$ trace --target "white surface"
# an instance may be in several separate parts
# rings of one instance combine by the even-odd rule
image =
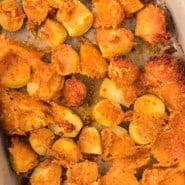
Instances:
[[[166,0],[166,4],[171,13],[172,17],[174,21],[175,26],[177,31],[177,38],[185,54],[185,0]]]

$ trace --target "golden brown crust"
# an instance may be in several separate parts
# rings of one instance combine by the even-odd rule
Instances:
[[[98,169],[98,167],[96,163],[95,162],[85,161],[83,162],[77,163],[67,170],[67,184],[76,185],[90,185],[95,184],[99,176]]]
[[[124,10],[119,1],[115,0],[93,0],[92,3],[93,8],[92,10],[94,17],[94,21],[93,26],[96,28],[108,28],[113,27],[111,28],[116,28],[119,26],[120,26],[124,19],[125,13],[124,15]]]
[[[185,106],[185,100],[184,102],[185,92],[185,71],[183,65],[176,61],[176,59],[168,55],[162,55],[164,56],[154,58],[145,63],[144,70],[145,68],[145,72],[143,81],[148,90],[147,91],[151,93],[155,94],[162,98],[164,100],[165,104],[170,111],[178,111],[182,110]]]
[[[119,57],[115,57],[110,59],[110,62],[108,70],[109,77],[114,81],[115,81],[116,85],[120,87],[124,85],[130,85],[132,84],[138,79],[139,75],[139,69],[130,59],[126,59]]]
[[[30,145],[24,142],[18,138],[12,138],[11,142],[11,146],[9,148],[10,156],[10,160],[13,168],[16,172],[18,174],[24,172],[29,172],[27,171],[37,166],[38,162],[37,155],[32,149]]]
[[[96,41],[101,51],[103,57],[108,58],[110,58],[116,56],[124,55],[131,51],[134,45],[134,37],[132,32],[131,31],[131,30],[123,28],[112,29],[108,28],[110,29],[96,29]]]
[[[70,79],[65,80],[64,87],[63,86],[63,91],[64,97],[66,101],[69,106],[79,106],[83,104],[86,97],[87,91],[85,84],[81,81],[74,77],[73,77]]]
[[[155,42],[160,42],[164,44],[167,43],[168,39],[168,34],[166,34],[166,25],[165,14],[164,10],[163,10],[152,4],[149,4],[143,9],[139,12],[137,14],[136,18],[136,22],[135,35],[139,37],[152,44],[157,43]]]
[[[81,62],[80,60],[81,69],[81,73],[91,78],[103,78],[107,76],[108,66],[107,62],[106,61],[102,56],[100,52],[96,47],[91,44],[86,42],[87,43],[82,44],[80,48],[80,54]]]

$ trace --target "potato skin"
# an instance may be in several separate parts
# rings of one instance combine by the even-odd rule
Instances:
[[[93,0],[92,3],[93,8],[92,10],[94,17],[94,21],[93,26],[96,28],[111,28],[109,27],[115,28],[119,27],[123,21],[125,16],[124,10],[119,1],[115,0]]]
[[[38,165],[37,155],[32,149],[30,145],[24,142],[18,138],[12,138],[11,143],[11,145],[8,150],[9,150],[10,154],[10,159],[12,167],[15,171],[18,174],[23,172],[27,172],[29,170],[33,168]]]
[[[168,39],[168,35],[166,32],[166,25],[165,14],[164,10],[161,9],[156,6],[149,4],[143,9],[139,12],[137,13],[136,20],[135,35],[142,38],[143,39],[151,44],[155,44],[156,42],[160,42],[164,44],[166,43]]]
[[[64,87],[63,86],[63,91],[64,97],[68,105],[73,106],[81,106],[83,104],[86,97],[87,91],[87,89],[84,83],[76,78],[74,77],[73,77],[70,79],[65,80]]]

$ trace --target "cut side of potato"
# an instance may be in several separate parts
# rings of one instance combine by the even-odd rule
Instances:
[[[41,129],[37,129],[31,132],[29,139],[29,141],[34,151],[40,155],[46,155],[47,149],[50,148],[54,140],[54,136],[53,131],[52,133],[49,129],[45,128],[39,128]]]
[[[81,159],[82,161],[82,155],[77,145],[73,140],[69,138],[64,138],[65,137],[61,138],[58,138],[60,139],[56,140],[52,147],[52,150],[57,153],[54,154],[56,158],[60,161],[62,165],[67,166],[72,165],[78,162],[80,162]]]
[[[84,127],[81,132],[79,136],[79,142],[78,140],[79,147],[81,151],[81,152],[91,154],[101,154],[102,152],[102,148],[101,144],[100,135],[98,131],[95,127]]]
[[[67,36],[67,32],[63,25],[58,23],[58,22],[55,21],[48,18],[45,23],[43,27],[42,26],[41,31],[42,37],[44,37],[46,39],[51,47],[55,47],[61,44],[66,40]]]
[[[163,127],[165,124],[166,117],[165,106],[163,102],[156,96],[151,94],[147,94],[140,97],[135,101],[134,108],[134,116],[129,126],[129,132],[131,136],[137,144],[148,144],[155,140],[156,137],[159,132]]]
[[[154,115],[155,117],[159,115],[163,115],[165,112],[165,106],[161,99],[154,95],[150,94],[146,94],[138,98],[137,99],[134,104],[134,111],[137,113],[135,114],[139,113],[149,115]]]
[[[61,105],[55,104],[57,103],[52,103],[52,114],[54,118],[54,120],[56,124],[49,124],[49,128],[57,135],[62,135],[65,137],[76,137],[80,131],[83,125],[83,123],[78,115],[73,112],[73,111],[68,108]]]
[[[113,80],[106,78],[105,78],[102,83],[100,89],[100,96],[101,96],[110,100],[111,101],[124,106],[129,107],[132,102],[125,99],[127,98],[124,97],[125,93],[124,95],[124,89],[120,88],[118,88]]]
[[[93,16],[92,14],[85,5],[78,0],[68,0],[70,1],[65,1],[61,2],[61,5],[57,13],[56,17],[59,22],[63,23],[64,26],[67,30],[69,35],[73,37],[80,36],[87,32],[91,27],[93,23]]]
[[[121,123],[123,119],[124,115],[124,113],[121,108],[119,104],[115,104],[108,100],[108,99],[105,99],[101,100],[94,106],[93,111],[93,115],[96,122],[104,126],[111,127],[115,126]]]
[[[24,20],[25,16],[21,7],[17,2],[18,1],[12,0],[5,0],[0,2],[0,25],[7,31],[13,32],[17,31],[22,27]]]

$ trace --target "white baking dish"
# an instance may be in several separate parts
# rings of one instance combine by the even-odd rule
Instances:
[[[166,0],[165,2],[167,6],[170,11],[175,24],[176,29],[177,33],[177,38],[180,44],[182,49],[185,53],[185,26],[184,22],[185,16],[185,0]],[[15,174],[13,173],[9,166],[9,165],[3,146],[3,142],[2,137],[0,132],[0,185],[17,185],[17,182]]]

